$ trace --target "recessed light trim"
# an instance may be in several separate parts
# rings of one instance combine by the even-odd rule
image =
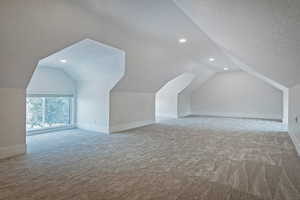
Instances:
[[[215,58],[211,58],[213,57],[209,58],[210,63],[211,62],[214,62],[215,60]]]
[[[63,63],[67,63],[67,60],[65,59],[61,59],[60,62]]]
[[[179,41],[179,43],[186,43],[187,41],[187,39],[185,38],[180,38]]]

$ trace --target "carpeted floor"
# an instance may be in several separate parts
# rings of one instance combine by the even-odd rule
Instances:
[[[107,135],[79,130],[72,130],[28,137],[28,154],[21,157],[0,161],[0,199],[7,200],[99,200],[106,199],[143,200],[147,199],[178,200],[200,199],[205,200],[300,200],[300,160],[289,137],[279,122],[218,118],[185,118],[177,120],[164,121],[154,125],[118,134]]]

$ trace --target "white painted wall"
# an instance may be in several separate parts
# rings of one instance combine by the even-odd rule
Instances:
[[[25,139],[26,133],[26,129],[25,122],[26,124],[25,107],[25,99],[26,93],[25,89],[4,88],[0,88],[0,126],[0,159],[11,156],[25,153],[26,149]]]
[[[51,94],[70,95],[75,95],[76,93],[76,82],[72,79],[62,70],[56,68],[50,67],[37,67],[36,71],[35,71],[31,80],[27,88],[27,94]]]
[[[125,130],[139,127],[151,124],[155,122],[155,93],[145,93],[123,92],[111,92],[110,101],[110,132],[116,132]]]
[[[87,43],[81,43],[75,45],[77,46],[84,46],[84,48],[69,48],[40,61],[41,65],[50,64],[54,67],[38,67],[34,73],[34,74],[27,89],[27,94],[76,94],[76,123],[77,127],[82,129],[99,132],[109,133],[109,120],[110,98],[110,91],[122,77],[125,69],[124,64],[124,53],[104,47],[95,45],[93,41]],[[88,58],[88,56],[72,55],[81,52],[87,53],[91,48],[94,52],[89,52],[98,59],[91,58],[83,65],[83,61]],[[59,62],[59,58],[68,56],[70,61],[64,65],[56,63]],[[106,54],[102,53],[107,49]],[[77,57],[81,57],[79,61]],[[77,63],[73,62],[77,59]],[[91,47],[90,43],[94,45]],[[105,55],[106,57],[100,58]]]
[[[211,78],[216,72],[212,70],[209,68],[200,68],[198,65],[196,69],[200,71],[196,72],[197,76],[193,80],[185,89],[178,94],[178,113],[179,117],[184,117],[192,114],[191,105],[191,96],[194,90],[198,89],[201,85]]]
[[[179,117],[183,117],[187,116],[191,114],[191,94],[189,93],[180,93],[178,96],[178,113]]]
[[[0,12],[1,35],[0,56],[1,65],[0,70],[0,88],[11,88],[9,94],[11,98],[17,98],[15,88],[23,88],[24,95],[22,101],[25,101],[25,89],[39,59],[43,58],[65,47],[85,38],[91,38],[122,49],[127,53],[127,64],[126,75],[118,86],[118,92],[124,91],[137,92],[155,92],[168,80],[186,71],[191,60],[209,61],[206,59],[213,55],[220,66],[231,66],[231,62],[213,42],[170,1],[137,1],[129,3],[125,1],[108,1],[104,4],[94,1],[79,1],[57,0],[44,2],[33,0],[20,1],[16,0],[1,1]],[[266,66],[269,68],[262,71],[278,72],[279,76],[289,70],[289,76],[278,77],[270,75],[279,80],[294,80],[290,83],[297,82],[293,79],[298,78],[297,59],[297,51],[292,51],[295,56],[290,59],[271,59],[263,53],[257,54],[257,44],[252,42],[255,55],[259,55],[245,59],[250,64],[263,60],[259,65],[252,65],[262,67]],[[15,134],[20,134],[19,138],[25,138],[25,123],[12,126],[8,129],[2,129],[10,119],[16,123],[21,115],[25,118],[25,105],[17,111],[4,109],[2,110],[0,123],[1,131],[7,137],[13,136],[8,140],[13,140]],[[220,44],[225,46],[235,44],[245,44],[236,39],[238,34],[234,28],[224,29],[236,32],[232,34],[221,34],[221,36],[232,36],[234,40]],[[177,39],[182,30],[187,34],[189,41],[193,41],[184,46],[178,44]],[[297,70],[282,68],[281,64],[287,60],[296,62],[291,64]],[[242,52],[241,57],[248,55],[249,51],[238,48],[229,48],[237,52]],[[7,99],[6,107],[14,107],[15,100],[11,100],[11,105]],[[217,16],[216,23],[212,23],[214,28],[221,20]],[[20,132],[15,128],[23,126],[24,130]],[[202,20],[201,21],[209,24],[212,20]],[[243,42],[245,34],[239,34]],[[274,63],[279,66],[274,71]],[[17,138],[13,144],[18,144],[19,140]],[[0,141],[6,141],[7,139],[1,137]],[[272,61],[272,63],[262,62],[266,60]],[[140,105],[146,105],[148,99]],[[14,19],[15,23],[6,19]],[[269,52],[264,48],[260,48],[265,52]],[[122,116],[133,114],[129,112]],[[154,15],[159,12],[163,15]],[[251,16],[244,19],[253,19]],[[258,41],[263,46],[264,42]],[[265,34],[268,38],[271,34]],[[136,95],[128,95],[134,98]],[[111,13],[115,14],[112,19]],[[122,102],[122,98],[117,100]],[[204,12],[195,12],[199,14]],[[243,31],[248,29],[239,29]]]
[[[288,123],[288,94],[288,88],[285,86],[271,79],[256,71],[251,67],[243,62],[239,59],[227,51],[224,50],[228,56],[229,57],[230,57],[232,61],[244,71],[257,78],[280,90],[283,92],[283,115],[282,119],[283,123],[287,125]]]
[[[192,114],[203,115],[212,115],[223,116],[242,117],[260,118],[275,119],[282,119],[283,113],[283,92],[273,87],[259,79],[245,72],[228,72],[226,73],[219,73],[217,74],[206,82],[198,89],[193,92],[192,97]]]
[[[22,88],[24,91],[39,60],[48,56],[78,41],[88,38],[122,49],[126,52],[126,73],[118,87],[118,92],[156,92],[166,81],[187,71],[191,60],[206,61],[209,56],[214,55],[217,64],[224,65],[231,65],[230,61],[210,39],[176,7],[172,1],[137,1],[133,2],[125,1],[108,1],[104,4],[100,1],[89,0],[85,1],[54,0],[48,1],[28,0],[24,1],[14,0],[7,1],[1,1],[0,12],[1,35],[0,56],[0,88],[12,88],[11,93],[14,93],[14,88]],[[0,121],[0,127],[4,127],[6,119],[16,119],[20,116],[25,116],[25,104],[24,109],[20,109],[18,113],[9,112],[3,114],[6,118]],[[183,29],[189,40],[193,42],[183,46],[178,44],[177,40]],[[8,134],[16,134],[15,126],[12,126]],[[25,127],[20,137],[25,137]],[[6,19],[13,19],[14,23]],[[110,17],[113,12],[115,17]],[[132,114],[129,112],[124,116]],[[154,13],[164,13],[159,15]]]
[[[300,154],[300,84],[290,89],[289,90],[289,133],[297,149],[299,156]],[[298,122],[297,123],[296,118],[298,118]]]
[[[40,61],[39,65],[34,74],[27,89],[27,94],[76,94],[76,124],[78,128],[93,131],[109,133],[109,121],[110,99],[110,91],[122,77],[124,75],[125,67],[125,53],[120,50],[104,45],[91,40],[85,40],[56,53]],[[60,59],[65,58],[69,61],[66,63],[61,63]]]
[[[155,108],[156,116],[159,118],[177,118],[179,117],[178,110],[178,94],[182,91],[192,82],[195,77],[195,75],[190,73],[185,73],[181,75],[170,81],[157,92],[156,97],[156,104]]]
[[[156,111],[156,116],[159,118],[177,118],[178,116],[178,112],[177,107],[178,103],[177,94],[175,93],[164,93],[166,94],[156,95],[156,103],[155,107]]]
[[[106,133],[110,133],[110,91],[113,89],[123,76],[125,71],[125,53],[122,51],[90,40],[86,40],[68,48],[69,52],[65,53],[70,55],[72,53],[74,57],[81,57],[75,69],[68,68],[68,73],[77,80],[77,127],[86,130]],[[84,51],[86,56],[81,56]],[[74,49],[76,53],[74,55]]]
[[[112,100],[110,92],[112,87],[116,84],[122,75],[123,74],[119,74],[119,75],[115,77],[107,76],[99,76],[99,80],[85,81],[77,81],[77,127],[86,130],[106,133],[110,133],[110,116],[115,116],[110,110],[112,105],[111,102]],[[121,113],[123,109],[124,113],[127,108],[119,107]],[[128,114],[132,113],[132,110],[128,113]]]
[[[108,133],[109,127],[109,94],[111,86],[108,81],[78,81],[77,84],[77,123],[77,127],[83,129],[92,131]]]

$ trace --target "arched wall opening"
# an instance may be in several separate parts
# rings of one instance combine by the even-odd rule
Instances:
[[[57,130],[76,127],[82,129],[99,132],[109,133],[110,99],[110,91],[124,75],[125,71],[125,52],[121,50],[89,39],[85,39],[70,46],[39,61],[38,65],[27,88],[27,116],[26,125],[28,134],[42,133],[46,131]]]
[[[27,88],[26,101],[26,134],[31,135],[39,133],[43,133],[49,131],[59,130],[69,128],[73,128],[75,125],[76,88],[76,82],[65,72],[61,69],[53,67],[45,66],[38,66],[35,71],[30,83]]]

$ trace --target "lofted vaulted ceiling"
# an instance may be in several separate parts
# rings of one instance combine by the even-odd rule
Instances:
[[[213,72],[222,72],[225,66],[235,71],[240,67],[229,55],[233,56],[260,74],[288,87],[300,83],[299,50],[299,1],[295,0],[282,1],[278,0],[254,0],[250,1],[234,0],[177,0],[176,3],[172,0],[75,0],[71,1],[67,0],[38,1],[34,0],[21,1],[17,0],[3,0],[0,4],[0,87],[26,88],[32,74],[39,60],[48,56],[86,38],[90,38],[96,41],[116,47],[126,52],[126,66],[125,75],[114,89],[126,91],[149,92],[156,92],[165,84],[179,75],[186,72],[191,72],[201,74],[201,65]],[[178,43],[179,38],[187,38],[187,42],[183,44]],[[208,61],[211,57],[215,58],[214,62]]]
[[[0,44],[0,87],[26,88],[34,69],[40,60],[83,39],[88,38],[122,49],[126,52],[126,74],[115,89],[122,90],[148,92],[155,92],[170,80],[187,71],[204,64],[214,71],[222,71],[224,67],[236,68],[235,64],[224,54],[220,48],[216,45],[176,6],[172,0],[156,0],[152,1],[146,0],[88,0],[84,1],[78,0],[71,1],[67,0],[38,1],[34,0],[21,1],[15,0],[5,0],[0,3],[1,46]],[[188,39],[187,43],[179,44],[178,39],[183,37]],[[216,62],[209,62],[209,57],[214,57]]]

